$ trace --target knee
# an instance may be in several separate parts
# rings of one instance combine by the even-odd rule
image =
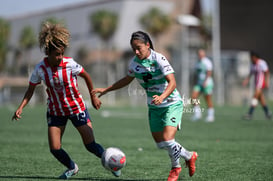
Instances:
[[[160,149],[166,149],[171,146],[174,141],[175,140],[170,140],[168,141],[164,141],[157,143],[157,147]]]

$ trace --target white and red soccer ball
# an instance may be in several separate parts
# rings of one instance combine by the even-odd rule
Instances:
[[[123,168],[126,164],[126,157],[123,151],[122,151],[118,148],[113,147],[109,147],[104,151],[102,155],[101,160],[103,167],[107,169],[108,170],[113,171],[117,171]]]

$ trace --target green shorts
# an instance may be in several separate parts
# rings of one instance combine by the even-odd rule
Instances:
[[[212,95],[213,91],[213,84],[209,84],[211,85],[206,85],[208,86],[204,87],[200,85],[195,85],[193,89],[194,91],[204,93],[206,95]]]
[[[168,107],[158,108],[149,108],[149,123],[151,132],[158,132],[163,131],[164,127],[166,126],[170,126],[177,127],[180,129],[181,120],[182,120],[183,109],[183,105],[182,101],[179,101],[179,102],[172,105]]]

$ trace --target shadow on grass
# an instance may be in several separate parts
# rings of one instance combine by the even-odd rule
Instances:
[[[123,179],[119,178],[113,179],[109,179],[94,177],[82,178],[78,178],[74,177],[76,178],[69,178],[69,180],[89,180],[93,181],[91,180],[98,181],[118,181],[116,180],[125,181],[149,181],[153,180],[154,181],[159,180],[157,181],[161,180],[165,180],[163,179]],[[30,179],[37,180],[35,179],[40,180],[62,180],[56,177],[37,176],[7,176],[9,175],[5,176],[1,176],[0,174],[0,180],[5,179]]]

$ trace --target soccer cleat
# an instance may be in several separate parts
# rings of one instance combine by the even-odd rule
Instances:
[[[121,170],[117,170],[119,171],[111,171],[112,174],[116,177],[120,177],[121,175]]]
[[[168,179],[167,181],[177,181],[179,177],[179,175],[181,171],[181,167],[175,167],[177,168],[172,168],[172,169],[169,174]]]
[[[75,168],[73,169],[67,169],[60,177],[59,175],[59,179],[67,179],[78,173],[79,169],[77,165],[78,164],[75,164]]]
[[[266,116],[267,119],[271,120],[272,118],[272,112],[268,112],[268,114]]]
[[[196,168],[195,163],[197,159],[198,155],[197,152],[192,152],[192,156],[190,160],[186,161],[186,167],[190,168],[189,169],[189,173],[190,177],[194,175]]]
[[[198,114],[196,114],[192,116],[191,121],[195,122],[201,119],[202,117],[202,115],[200,114],[196,115]]]
[[[210,122],[214,122],[214,116],[208,116],[205,121],[205,122],[209,123]]]

